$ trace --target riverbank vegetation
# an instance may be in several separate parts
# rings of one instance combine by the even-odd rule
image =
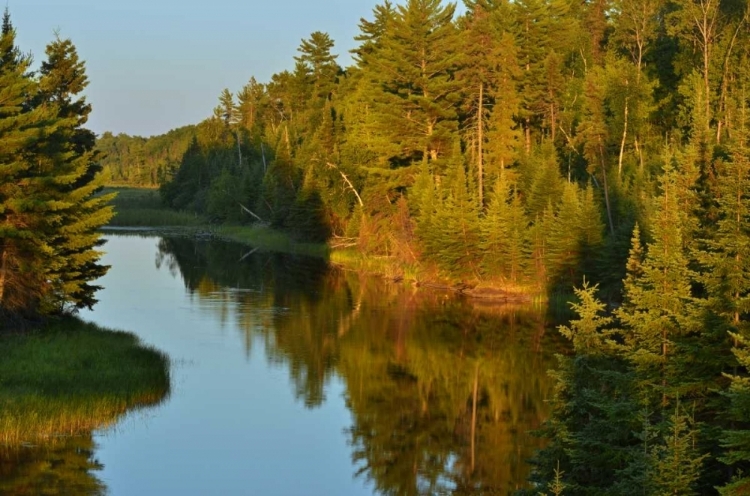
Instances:
[[[74,318],[65,318],[52,321],[31,333],[0,336],[0,448],[15,448],[25,445],[53,442],[60,438],[86,434],[93,430],[111,425],[127,411],[160,403],[170,392],[169,360],[164,354],[143,345],[133,334],[103,329]]]
[[[339,67],[330,36],[318,31],[302,41],[292,70],[274,74],[266,84],[252,79],[236,95],[225,89],[213,117],[197,125],[178,165],[167,169],[160,187],[165,202],[172,208],[198,212],[220,222],[266,223],[299,239],[347,247],[390,266],[417,267],[465,285],[552,294],[578,287],[577,319],[562,330],[575,347],[575,357],[562,358],[553,416],[544,432],[554,443],[537,458],[536,488],[571,494],[747,494],[750,465],[750,431],[747,344],[750,339],[750,165],[747,88],[750,81],[750,18],[747,2],[688,0],[587,1],[528,0],[516,1],[466,0],[466,13],[456,17],[456,6],[435,0],[409,0],[396,6],[387,1],[375,7],[371,19],[362,19],[352,67]]]

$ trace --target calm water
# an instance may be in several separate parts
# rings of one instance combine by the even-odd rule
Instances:
[[[49,450],[22,454],[10,463],[21,494],[31,481],[53,481],[74,494],[104,490],[113,495],[187,494],[329,495],[506,494],[523,485],[528,469],[525,462],[538,444],[527,432],[538,427],[546,415],[551,383],[545,372],[552,366],[552,346],[545,335],[543,317],[529,308],[478,307],[447,294],[429,292],[327,268],[322,261],[258,252],[233,244],[177,238],[110,236],[104,261],[113,267],[101,283],[98,306],[81,316],[104,326],[134,331],[146,342],[168,353],[172,361],[172,395],[157,408],[131,413],[115,427]]]

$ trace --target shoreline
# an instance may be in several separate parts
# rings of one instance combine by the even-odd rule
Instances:
[[[213,239],[238,243],[264,251],[270,251],[325,259],[332,265],[344,270],[368,274],[396,282],[410,283],[414,286],[449,291],[481,302],[499,304],[528,304],[548,300],[547,296],[539,292],[509,290],[505,287],[491,283],[470,285],[462,283],[453,283],[427,273],[421,265],[407,267],[402,264],[383,262],[350,249],[335,249],[326,244],[302,243],[295,242],[285,233],[264,226],[210,225],[191,225],[189,226],[105,226],[100,230],[105,233],[122,233],[147,234],[170,236],[187,236],[200,240],[208,240]]]

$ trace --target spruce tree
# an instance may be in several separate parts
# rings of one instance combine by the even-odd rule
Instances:
[[[644,391],[659,391],[656,398],[649,392],[651,405],[667,405],[675,401],[682,386],[675,341],[697,329],[697,306],[691,294],[692,275],[684,250],[682,234],[682,215],[678,207],[676,185],[677,173],[669,162],[661,181],[662,190],[651,235],[654,241],[649,245],[645,259],[638,269],[642,274],[638,277],[629,276],[625,282],[624,304],[617,314],[619,319],[628,330],[626,334],[627,354],[637,370],[640,383]],[[635,244],[629,265],[637,267],[634,257],[638,255],[638,248]]]
[[[489,201],[486,214],[481,220],[482,241],[481,246],[483,250],[482,265],[485,276],[491,279],[500,279],[508,282],[512,287],[521,281],[525,268],[524,246],[528,233],[528,223],[517,190],[503,176],[497,180],[495,187]]]

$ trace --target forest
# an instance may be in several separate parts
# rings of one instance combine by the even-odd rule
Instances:
[[[235,94],[225,89],[213,116],[192,128],[145,141],[107,135],[98,143],[122,157],[104,169],[113,180],[141,184],[159,183],[164,201],[172,208],[204,213],[217,222],[265,223],[308,241],[324,241],[405,265],[419,263],[450,279],[472,285],[489,285],[521,293],[565,293],[576,287],[573,321],[561,328],[575,352],[560,358],[552,417],[540,433],[552,441],[535,459],[534,490],[562,494],[750,494],[750,326],[750,157],[748,147],[748,85],[750,81],[750,28],[747,2],[740,0],[466,0],[466,13],[457,16],[455,4],[433,0],[377,4],[370,19],[362,19],[351,68],[339,66],[331,37],[319,31],[302,40],[292,69],[274,75],[265,84],[252,79]]]

